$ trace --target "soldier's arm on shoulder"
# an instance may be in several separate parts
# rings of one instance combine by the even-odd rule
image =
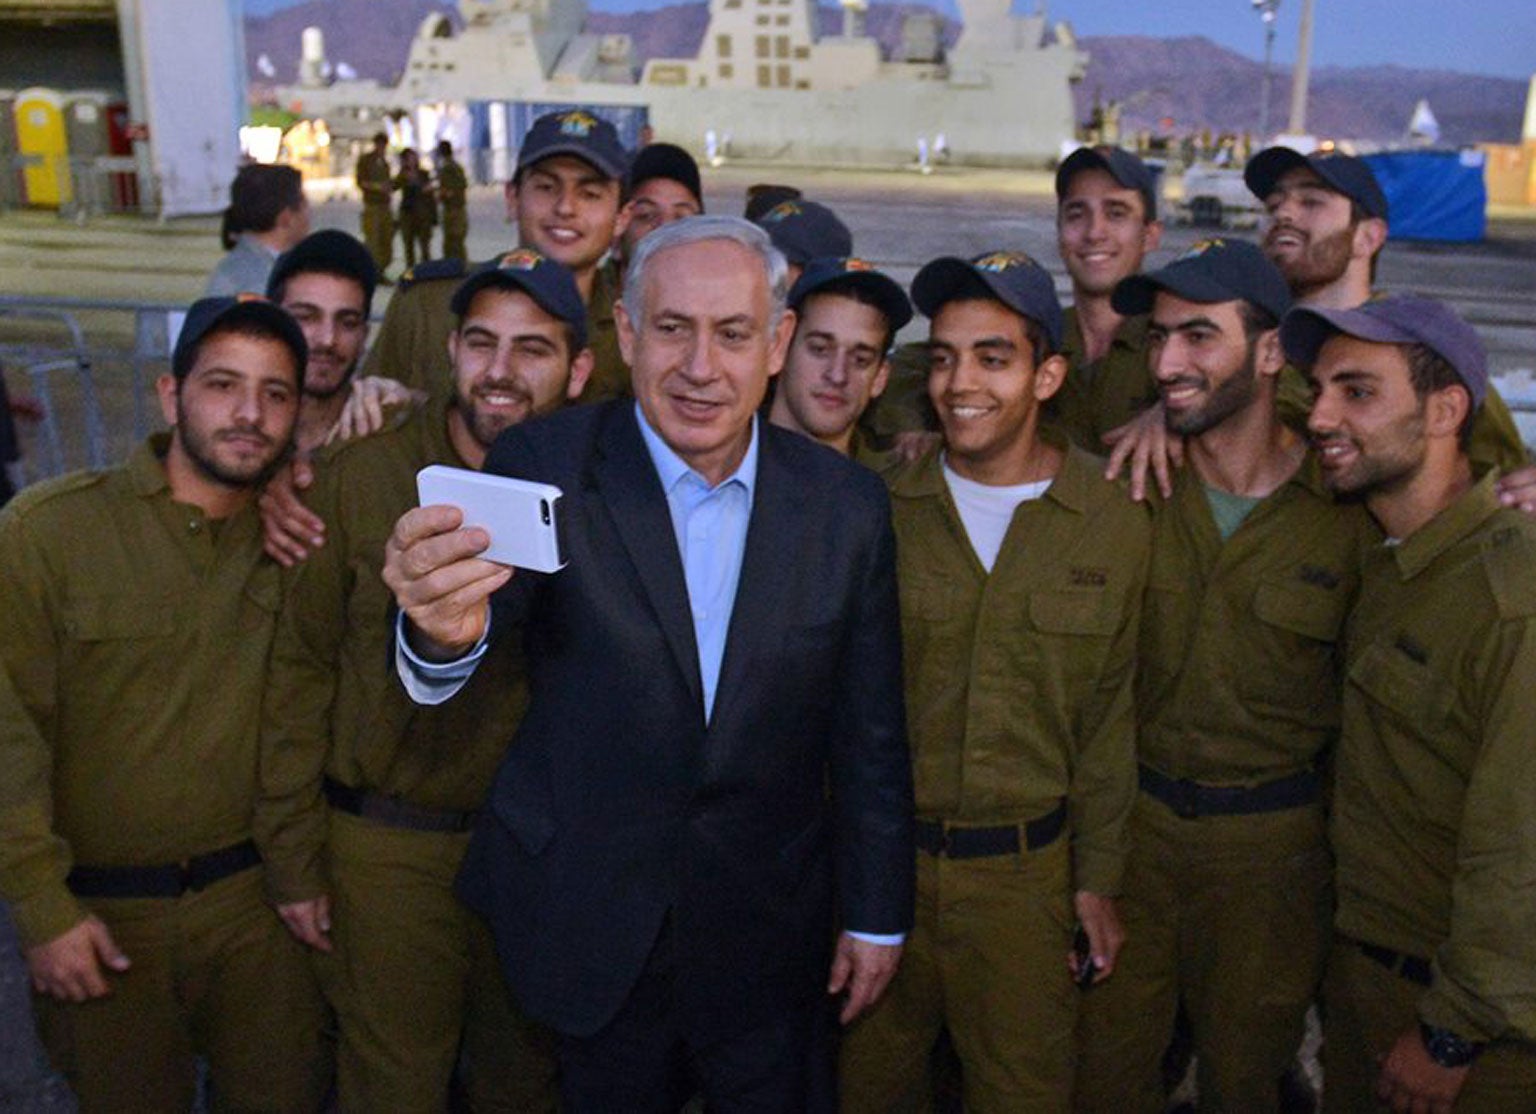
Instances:
[[[1500,616],[1495,628],[1476,650],[1471,664],[1481,689],[1473,700],[1473,714],[1480,716],[1483,736],[1462,809],[1450,935],[1436,956],[1438,978],[1419,1004],[1422,1019],[1476,1041],[1510,1036],[1526,1042],[1536,1040],[1536,869],[1536,773],[1531,730],[1536,721],[1536,541],[1536,532],[1508,527],[1502,541],[1496,530],[1485,562]]]
[[[335,699],[352,577],[352,565],[346,516],[341,504],[349,454],[333,453],[320,463],[309,504],[328,522],[328,542],[291,571],[270,657],[259,738],[259,790],[254,819],[255,834],[263,856],[269,894],[277,905],[307,900],[326,892],[321,859],[326,836],[326,809],[322,793],[323,776],[331,744],[331,709]]]
[[[1530,458],[1511,412],[1494,385],[1490,382],[1482,408],[1474,418],[1468,454],[1475,468],[1491,467],[1505,473],[1522,468],[1530,463]]]
[[[73,862],[68,844],[53,831],[53,750],[47,734],[57,714],[59,695],[59,600],[48,582],[48,553],[31,535],[26,492],[0,516],[0,663],[0,895],[8,902],[24,946],[31,947],[56,938],[83,920],[85,912],[64,882]]]

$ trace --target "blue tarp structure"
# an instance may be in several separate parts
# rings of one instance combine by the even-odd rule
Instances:
[[[1485,238],[1487,192],[1484,177],[1484,155],[1477,151],[1404,151],[1365,156],[1388,199],[1390,210],[1390,239],[1478,242]]]

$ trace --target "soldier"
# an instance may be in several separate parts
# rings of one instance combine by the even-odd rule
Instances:
[[[789,281],[793,284],[812,260],[820,258],[844,258],[853,254],[853,242],[851,232],[832,210],[817,202],[796,198],[782,201],[752,220],[768,233],[775,247],[784,255],[790,266]]]
[[[1256,1112],[1278,1110],[1277,1081],[1293,1059],[1321,972],[1326,943],[1329,869],[1320,795],[1321,765],[1337,734],[1340,642],[1370,524],[1358,508],[1335,507],[1301,436],[1280,420],[1277,381],[1284,363],[1276,331],[1290,301],[1284,278],[1252,243],[1218,240],[1200,243],[1162,270],[1122,280],[1112,298],[1117,313],[1147,316],[1150,366],[1170,431],[1187,439],[1188,466],[1176,473],[1172,497],[1155,507],[1150,582],[1141,624],[1136,695],[1139,782],[1120,906],[1127,937],[1116,979],[1084,1000],[1075,1104],[1080,1111],[1160,1112],[1165,1107],[1160,1062],[1182,1000],[1192,1030],[1201,1110]]]
[[[254,493],[289,447],[307,358],[303,336],[290,316],[262,298],[200,300],[191,307],[157,394],[170,434],[154,435],[122,468],[70,475],[26,490],[0,516],[0,661],[9,679],[0,745],[0,891],[10,903],[27,952],[45,1043],[87,1110],[189,1110],[200,1056],[206,1061],[216,1109],[318,1110],[327,1075],[321,1037],[322,1006],[304,954],[264,902],[251,824],[256,792],[257,721],[280,594],[279,569],[263,557]]]
[[[414,707],[395,683],[382,648],[389,642],[389,593],[380,577],[386,540],[395,521],[416,503],[415,475],[430,463],[477,469],[500,430],[551,410],[578,396],[590,369],[583,307],[568,270],[528,249],[518,249],[472,274],[452,299],[460,323],[449,341],[455,374],[454,395],[406,415],[386,432],[348,445],[324,463],[311,503],[330,526],[328,541],[293,578],[274,647],[271,684],[263,715],[262,784],[256,822],[274,903],[296,937],[324,954],[320,969],[339,1021],[339,1099],[342,1110],[443,1110],[463,1031],[474,1108],[553,1109],[552,1061],[513,1011],[483,927],[455,899],[452,888],[473,819],[526,701],[519,644],[510,638],[497,643],[496,662],[476,674],[474,697],[434,707]]]
[[[1351,616],[1331,830],[1337,861],[1338,903],[1324,999],[1328,1109],[1456,1112],[1530,1112],[1536,1108],[1536,857],[1532,812],[1536,786],[1530,731],[1536,716],[1536,527],[1526,515],[1500,508],[1490,470],[1477,468],[1466,452],[1474,415],[1489,389],[1485,354],[1473,330],[1445,305],[1403,294],[1352,309],[1314,308],[1295,310],[1281,329],[1285,352],[1308,375],[1316,395],[1309,425],[1327,486],[1338,495],[1362,500],[1389,539],[1366,555],[1359,602]]]
[[[633,160],[626,179],[625,200],[621,215],[623,230],[619,240],[620,259],[631,258],[637,244],[645,235],[672,221],[704,212],[700,172],[694,159],[681,147],[665,143],[655,143],[642,147]]]
[[[1064,313],[1064,352],[1070,367],[1062,387],[1047,403],[1046,412],[1077,445],[1096,455],[1104,452],[1104,436],[1152,404],[1155,393],[1146,361],[1146,317],[1121,315],[1113,306],[1111,297],[1119,282],[1140,272],[1145,256],[1159,246],[1162,233],[1153,174],[1136,155],[1116,147],[1083,147],[1062,162],[1056,175],[1058,251],[1071,279],[1073,305]]]
[[[434,164],[436,192],[441,208],[442,230],[442,255],[444,259],[468,261],[467,240],[468,223],[466,203],[468,183],[464,168],[454,159],[452,143],[445,138],[437,143],[434,154]]]
[[[391,196],[393,189],[393,177],[387,156],[388,136],[380,131],[373,136],[371,149],[358,159],[355,170],[355,182],[362,195],[362,226],[363,238],[373,259],[381,282],[388,285],[387,269],[392,261],[393,223],[391,212]]]
[[[570,268],[586,305],[589,343],[594,355],[594,368],[580,401],[586,402],[629,394],[628,375],[618,351],[612,308],[619,289],[616,267],[602,262],[622,228],[620,196],[628,158],[612,124],[581,110],[541,115],[529,130],[520,149],[517,170],[506,188],[508,218],[517,224],[520,243]],[[402,277],[402,288],[392,300],[376,341],[364,365],[365,373],[396,378],[435,397],[451,394],[451,372],[445,344],[455,325],[449,302],[468,270],[462,261],[444,260],[416,267]]]
[[[887,459],[876,451],[857,428],[859,417],[884,388],[890,369],[889,354],[894,334],[912,318],[911,304],[901,286],[857,257],[813,261],[789,291],[788,306],[797,314],[796,330],[782,371],[777,378],[768,418],[773,424],[800,432],[877,470]]]
[[[944,443],[890,478],[897,543],[907,705],[917,802],[917,915],[902,964],[884,999],[847,1032],[841,1061],[844,1110],[887,1113],[913,1101],[940,1029],[947,1026],[963,1067],[965,1109],[978,1112],[1069,1109],[1078,993],[1068,963],[1075,916],[1088,934],[1083,977],[1101,981],[1112,974],[1122,937],[1115,908],[1124,851],[1122,829],[1134,795],[1132,671],[1149,536],[1147,514],[1101,477],[1093,459],[1040,428],[1040,408],[1065,375],[1059,309],[1049,273],[1022,253],[993,253],[970,262],[948,257],[924,266],[912,285],[913,302],[932,319],[930,395],[944,427]]]
[[[408,269],[416,266],[418,253],[422,262],[430,261],[433,230],[437,222],[437,208],[430,175],[422,166],[415,150],[407,148],[401,152],[400,170],[393,180],[393,188],[400,195],[397,225],[402,241]]]

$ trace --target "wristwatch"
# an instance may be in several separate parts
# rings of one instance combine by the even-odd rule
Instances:
[[[1485,1043],[1466,1040],[1451,1030],[1434,1026],[1421,1022],[1420,1027],[1421,1038],[1428,1054],[1440,1066],[1448,1068],[1460,1068],[1471,1064],[1483,1050]]]

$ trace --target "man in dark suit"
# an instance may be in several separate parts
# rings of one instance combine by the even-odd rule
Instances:
[[[888,500],[876,477],[805,439],[755,420],[769,377],[781,367],[795,320],[785,309],[786,263],[761,231],[736,218],[694,217],[664,227],[642,241],[631,264],[618,316],[620,345],[633,373],[635,399],[582,408],[507,432],[490,452],[485,470],[557,484],[566,568],[544,577],[478,559],[488,539],[448,507],[422,507],[402,517],[389,544],[385,575],[402,609],[401,674],[418,699],[442,699],[471,668],[487,635],[526,637],[532,700],[497,778],[461,875],[461,894],[491,922],[509,983],[524,1010],[561,1032],[562,1092],[570,1110],[673,1111],[698,1087],[715,1110],[807,1110],[825,1060],[824,991],[842,994],[845,1023],[877,998],[894,971],[912,912],[911,781],[901,702],[899,624]],[[834,933],[834,887],[843,931]]]

